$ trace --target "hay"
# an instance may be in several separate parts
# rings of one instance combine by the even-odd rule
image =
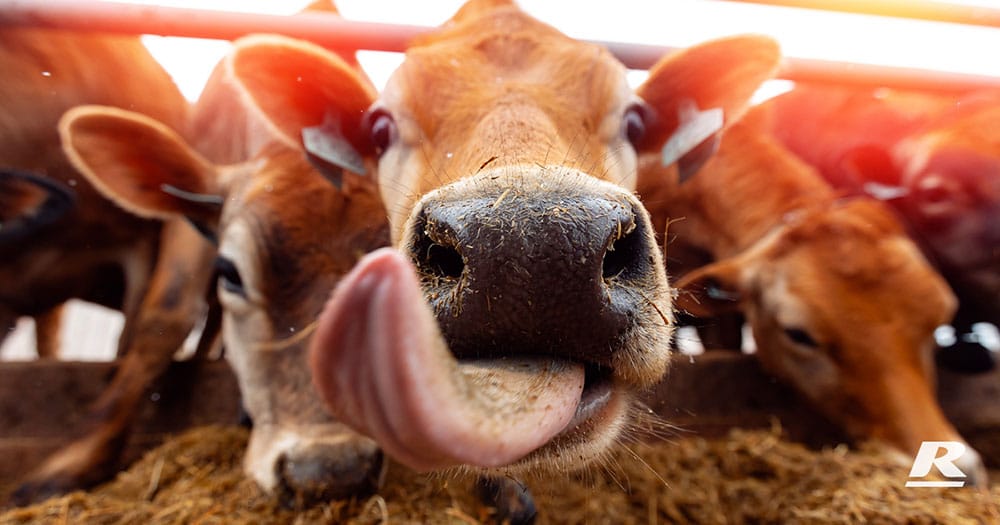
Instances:
[[[712,440],[690,437],[653,445],[635,445],[610,456],[603,465],[577,475],[528,479],[540,510],[539,523],[747,523],[770,522],[821,523],[1000,523],[1000,483],[985,491],[962,489],[908,489],[903,486],[908,472],[867,450],[850,451],[844,446],[816,452],[782,440],[779,431],[733,431],[727,439]],[[298,511],[281,507],[241,474],[241,458],[247,437],[245,429],[207,427],[186,432],[151,452],[116,479],[88,493],[79,492],[0,515],[1,524],[44,523],[148,524],[175,523],[207,524],[224,523],[476,523],[490,519],[492,513],[472,496],[470,480],[454,476],[419,476],[397,465],[390,466],[385,485],[378,495],[358,501],[337,501]]]

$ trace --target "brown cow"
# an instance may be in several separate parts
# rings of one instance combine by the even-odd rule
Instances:
[[[97,404],[98,413],[105,416],[96,423],[95,430],[59,453],[31,475],[15,496],[19,503],[103,480],[113,473],[134,412],[148,384],[166,368],[182,340],[180,323],[198,312],[212,271],[216,248],[188,226],[189,218],[176,218],[162,223],[164,231],[158,250],[157,272],[150,285],[150,299],[143,305],[139,352],[129,351],[111,386]],[[281,417],[263,416],[254,440],[255,451],[268,450],[269,457],[262,452],[254,471],[289,498],[308,498],[339,490],[336,483],[328,486],[308,476],[328,476],[336,461],[324,463],[331,454],[323,451],[324,428],[294,428],[290,421],[300,421],[286,414]],[[245,111],[229,85],[221,66],[204,90],[188,122],[179,122],[177,117],[164,113],[148,112],[174,129],[191,129],[187,136],[212,162],[235,163],[254,157],[269,141],[270,133]],[[106,88],[104,97],[72,99],[79,103],[91,101],[138,109],[145,107],[125,96],[121,105],[105,84],[115,81],[134,90],[132,83],[120,82],[122,56],[145,60],[128,77],[130,82],[144,77],[146,66],[169,80],[136,39],[108,39],[85,36],[76,38],[81,45],[72,47],[72,41],[53,39],[51,51],[58,51],[60,45],[90,52],[81,54],[98,59],[99,65],[71,63],[94,77],[83,84]],[[142,223],[155,232],[161,221],[138,218],[101,199],[100,204],[113,210],[121,219],[115,224],[125,229],[132,223]],[[212,308],[198,352],[206,352],[218,327],[218,308]],[[331,1],[316,0],[306,10],[337,12]],[[280,375],[269,382],[273,389],[287,388],[295,378],[282,379]],[[347,488],[365,481],[344,479],[337,482]],[[145,242],[146,232],[134,231],[134,242]],[[159,99],[163,105],[174,99],[175,87],[172,93]],[[83,177],[75,176],[92,194],[97,195]],[[297,467],[280,469],[272,464],[280,461]],[[101,47],[113,44],[117,46],[113,54]],[[143,95],[155,97],[157,91],[150,89]],[[50,57],[48,62],[59,64],[61,58]],[[311,412],[305,412],[301,421],[309,421]],[[250,380],[252,385],[261,380],[259,374]],[[103,76],[91,71],[103,66]],[[272,428],[288,429],[282,432],[271,432]],[[72,53],[67,54],[73,60],[80,58]],[[180,114],[187,121],[187,110]]]
[[[388,212],[394,247],[367,256],[338,287],[321,317],[312,345],[313,377],[335,415],[374,439],[394,458],[423,471],[460,465],[514,472],[532,468],[571,468],[600,456],[627,428],[636,391],[660,380],[666,370],[672,326],[671,297],[648,215],[634,195],[637,153],[659,150],[673,132],[686,105],[724,109],[728,118],[737,115],[758,85],[773,73],[778,61],[777,47],[765,37],[731,38],[691,49],[657,65],[648,82],[657,96],[641,100],[627,87],[624,67],[603,48],[575,41],[524,14],[508,1],[470,1],[441,30],[417,41],[374,104],[349,68],[323,49],[275,38],[245,46],[232,57],[238,83],[287,140],[334,164],[363,170],[377,180]]]
[[[1000,135],[996,123],[1000,121],[1000,98],[994,93],[979,93],[957,97],[830,86],[803,85],[756,108],[749,117],[754,125],[777,138],[797,155],[813,165],[837,187],[855,194],[870,194],[884,200],[897,211],[928,258],[945,277],[959,298],[959,309],[952,324],[959,333],[959,343],[938,355],[941,364],[968,370],[980,370],[992,366],[992,355],[974,341],[963,341],[974,323],[985,321],[1000,325],[1000,214]]]
[[[126,320],[118,345],[119,355],[125,356],[110,386],[95,403],[90,424],[79,437],[30,474],[15,495],[15,501],[24,502],[102,481],[114,473],[129,425],[149,383],[163,371],[204,310],[204,292],[211,274],[210,259],[204,260],[201,247],[210,248],[193,229],[180,220],[164,224],[134,217],[103,197],[68,163],[60,148],[57,121],[64,111],[81,103],[99,103],[129,108],[152,116],[181,131],[186,126],[188,105],[172,81],[136,38],[77,34],[68,32],[6,28],[0,35],[0,70],[4,71],[0,94],[5,105],[0,120],[0,169],[13,169],[22,175],[0,177],[0,195],[22,194],[25,183],[33,183],[48,199],[21,200],[19,219],[5,216],[0,246],[0,324],[9,323],[19,315],[48,316],[69,298],[80,298],[122,310]],[[72,204],[54,209],[43,202],[65,203],[62,194],[71,195]],[[44,353],[45,339],[39,338]]]
[[[219,295],[223,298],[226,354],[239,379],[245,407],[254,424],[245,463],[247,472],[263,487],[287,501],[305,501],[364,492],[377,481],[382,455],[369,439],[357,436],[328,418],[311,389],[309,372],[301,355],[310,324],[336,280],[361,254],[387,242],[384,214],[370,183],[349,185],[343,192],[324,187],[302,154],[275,147],[269,127],[244,106],[233,86],[227,60],[222,60],[209,79],[191,113],[190,147],[167,131],[161,123],[104,107],[77,108],[66,115],[62,126],[64,146],[74,163],[107,197],[140,216],[171,220],[184,217],[222,247],[216,266],[220,279]],[[143,195],[163,196],[160,185],[145,185],[154,169],[177,164],[182,159],[190,159],[179,171],[165,173],[178,179],[161,181],[182,197],[214,187],[213,195],[202,195],[209,216],[183,212],[181,198],[151,207],[143,204]],[[253,302],[232,293],[233,282],[245,282]],[[338,12],[331,2],[316,1],[306,10]],[[356,67],[352,54],[343,53],[344,58]],[[163,157],[161,150],[172,153],[178,160]],[[305,273],[284,274],[295,267]],[[259,312],[250,316],[247,308],[256,308]],[[312,275],[312,286],[302,285]],[[216,209],[212,202],[228,203]],[[195,172],[203,163],[211,167]],[[135,136],[149,137],[135,142]]]
[[[757,355],[765,369],[793,385],[830,420],[840,425],[853,437],[876,439],[912,458],[924,440],[962,440],[940,410],[934,395],[933,332],[954,313],[955,299],[944,281],[926,261],[887,206],[871,198],[842,199],[817,172],[763,134],[737,122],[722,139],[720,150],[698,173],[682,184],[674,169],[661,167],[660,158],[642,158],[639,190],[657,225],[670,222],[668,270],[679,277],[679,308],[702,318],[739,309],[746,315],[757,343]],[[973,480],[984,482],[985,471],[977,453],[971,449],[962,459],[963,470]]]
[[[374,443],[331,419],[312,387],[305,351],[319,314],[330,291],[364,253],[389,243],[384,211],[372,181],[349,176],[338,191],[313,168],[301,151],[277,143],[262,147],[254,159],[229,166],[210,163],[164,125],[137,114],[100,106],[82,106],[67,113],[61,125],[65,146],[75,165],[112,199],[139,215],[166,220],[183,215],[219,242],[218,293],[223,309],[223,339],[227,356],[238,377],[244,405],[255,423],[244,462],[246,470],[262,487],[293,503],[355,494],[375,486],[381,466],[381,455]],[[161,188],[169,186],[181,191],[166,193]]]

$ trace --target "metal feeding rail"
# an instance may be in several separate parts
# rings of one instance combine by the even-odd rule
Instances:
[[[344,20],[334,14],[312,13],[281,16],[94,1],[66,0],[0,0],[0,27],[23,26],[133,34],[145,34],[231,40],[250,33],[277,33],[308,40],[327,47],[401,52],[413,38],[432,29],[428,27]],[[778,76],[787,80],[845,83],[941,91],[966,91],[985,88],[1000,88],[1000,76],[977,75],[922,69],[893,67],[787,57]],[[921,2],[908,0],[885,2],[816,0],[741,0],[772,5],[820,6],[826,9],[874,13],[877,5],[890,4],[897,6],[896,11],[881,9],[877,14],[891,14],[895,12],[904,17],[941,19],[994,26],[1000,24],[1000,9],[973,8],[941,14],[940,2]],[[675,48],[619,42],[596,42],[607,47],[627,66],[634,69],[646,69]]]
[[[946,2],[926,0],[724,0],[726,1],[785,7],[792,7],[816,10],[883,16],[993,27],[1000,27],[1000,9],[992,7],[969,5],[962,5]]]

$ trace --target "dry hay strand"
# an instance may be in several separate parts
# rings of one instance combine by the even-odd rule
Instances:
[[[572,475],[548,475],[527,479],[540,510],[539,523],[592,523],[625,524],[654,523],[898,523],[927,524],[1000,523],[1000,483],[987,490],[904,488],[909,469],[891,463],[871,449],[849,450],[844,446],[815,451],[783,440],[779,428],[768,431],[734,431],[725,439],[679,438],[671,442],[632,445],[608,456],[600,465]],[[243,476],[240,464],[248,433],[240,428],[205,427],[182,434],[151,452],[111,482],[88,493],[79,492],[0,515],[0,524],[47,523],[144,524],[299,523],[487,523],[494,512],[475,500],[469,479],[448,475],[418,475],[398,465],[390,465],[384,486],[376,496],[355,500],[335,501],[300,510],[284,508]]]

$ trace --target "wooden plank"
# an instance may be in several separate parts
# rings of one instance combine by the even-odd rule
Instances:
[[[734,428],[766,428],[779,421],[791,438],[815,446],[845,441],[845,437],[830,423],[805,404],[789,387],[764,373],[756,359],[751,356],[727,351],[714,351],[695,357],[679,356],[674,361],[667,378],[650,392],[645,401],[651,409],[672,424],[691,433],[707,436],[722,436]]]
[[[86,426],[86,418],[90,405],[108,384],[114,372],[114,363],[99,363],[32,361],[28,362],[0,362],[0,484],[20,477]],[[240,413],[238,385],[227,364],[223,362],[175,362],[165,377],[150,389],[148,399],[138,415],[134,433],[124,452],[125,461],[132,461],[170,434],[191,427],[209,424],[236,424]]]
[[[777,420],[792,439],[818,446],[848,441],[842,432],[803,401],[792,389],[766,374],[753,356],[716,350],[691,360],[683,357],[676,359],[668,378],[648,395],[647,404],[655,411],[673,424],[701,435],[716,436],[724,434],[734,427],[765,428]],[[970,375],[944,371],[938,372],[938,397],[945,414],[964,438],[982,454],[988,465],[1000,468],[1000,368],[989,373]]]
[[[721,436],[734,427],[764,428],[778,421],[791,437],[815,446],[843,442],[842,434],[805,404],[791,389],[765,374],[753,357],[718,350],[698,357],[678,356],[666,380],[650,391],[644,400],[649,407],[679,429],[677,435]],[[88,405],[108,383],[115,367],[111,363],[39,362],[0,362],[0,485],[24,473],[71,436],[83,424]],[[154,387],[137,421],[135,433],[126,452],[126,459],[133,459],[167,435],[199,424],[235,424],[239,415],[239,395],[237,383],[226,362],[179,362],[173,364],[165,378]],[[991,373],[972,376],[943,372],[939,375],[940,400],[945,411],[962,434],[994,465],[1000,464],[1000,369]]]
[[[984,458],[988,466],[1000,469],[1000,368],[991,372],[974,375],[959,374],[954,372],[940,371],[938,379],[938,396],[945,413],[960,433]]]

